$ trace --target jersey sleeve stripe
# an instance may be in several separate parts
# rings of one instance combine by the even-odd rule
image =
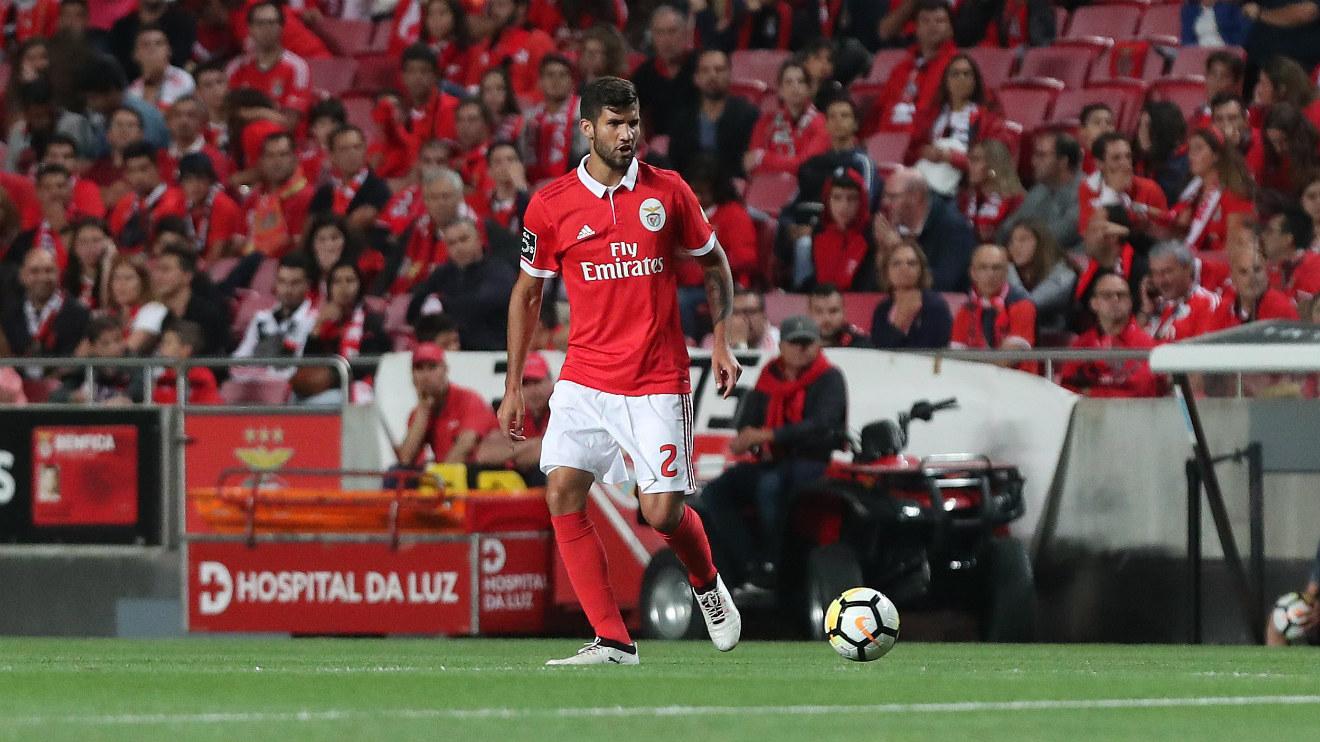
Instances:
[[[532,277],[546,279],[553,278],[556,274],[556,272],[543,269],[537,268],[524,261],[520,261],[520,266],[523,271]]]
[[[709,253],[713,250],[717,243],[716,236],[713,230],[706,243],[699,247],[690,249],[687,251],[690,256],[695,257],[699,257]]]

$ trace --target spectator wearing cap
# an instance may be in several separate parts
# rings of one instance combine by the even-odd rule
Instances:
[[[259,180],[244,206],[247,233],[251,250],[272,257],[281,257],[291,249],[302,232],[315,191],[300,170],[292,135],[270,122],[257,122],[248,125],[243,134],[243,145],[249,162],[256,161]]]
[[[554,381],[547,362],[540,352],[534,351],[528,355],[524,366],[522,391],[525,410],[523,418],[523,440],[512,441],[498,429],[493,429],[485,435],[475,455],[476,463],[488,466],[501,466],[519,471],[527,482],[544,481],[544,477],[539,468],[542,441],[549,423],[550,411],[549,401],[553,389]]]
[[[164,216],[185,216],[187,212],[185,196],[181,190],[162,181],[157,164],[156,149],[145,141],[128,146],[123,152],[124,178],[130,189],[116,204],[110,213],[109,226],[117,244],[121,250],[134,251],[141,250],[152,236],[155,223]]]
[[[757,461],[735,465],[705,487],[700,499],[721,571],[735,584],[743,584],[746,589],[773,589],[787,525],[785,506],[796,489],[820,479],[833,452],[845,445],[847,428],[847,393],[844,375],[822,355],[820,330],[808,316],[792,316],[783,321],[779,355],[762,369],[755,386],[742,400],[735,419],[736,434],[729,447],[736,456],[752,455]],[[756,512],[756,529],[749,528],[743,512],[750,506]]]
[[[196,248],[208,262],[239,253],[245,238],[242,209],[227,195],[219,182],[210,158],[200,152],[186,155],[179,161],[177,170],[179,186],[185,198],[185,206]]]
[[[850,322],[846,315],[843,295],[837,287],[831,284],[826,283],[815,286],[808,295],[807,302],[808,314],[817,325],[821,333],[821,342],[824,347],[854,347],[867,348],[872,347],[870,340],[865,331]]]
[[[968,300],[955,314],[949,347],[958,349],[1029,350],[1036,344],[1036,308],[1025,292],[1012,286],[1008,279],[1008,256],[1005,248],[992,244],[985,244],[977,248],[972,257],[970,272],[972,286]],[[1035,365],[1029,362],[1017,365],[1020,370],[1034,371]]]
[[[453,317],[458,326],[466,350],[500,350],[506,347],[508,300],[516,279],[515,270],[504,262],[488,256],[483,247],[477,225],[469,219],[458,219],[443,230],[444,242],[447,252],[447,260],[435,268],[423,283],[413,291],[407,314],[410,323],[422,315],[442,310]]]
[[[404,466],[421,466],[425,461],[425,449],[430,448],[432,460],[439,462],[473,462],[480,440],[499,426],[491,405],[473,390],[450,383],[445,351],[433,343],[423,343],[414,350],[412,356],[412,377],[418,403],[410,414],[404,439],[396,449],[397,460]]]
[[[249,6],[245,15],[249,31],[250,51],[234,59],[226,69],[230,89],[251,88],[268,96],[283,108],[302,109],[310,91],[310,69],[304,58],[285,48],[282,41],[285,20],[282,7],[274,2],[260,2]]]
[[[180,67],[185,66],[192,58],[194,45],[197,39],[197,25],[194,16],[178,5],[166,0],[139,0],[136,9],[116,21],[111,27],[108,38],[110,48],[120,64],[131,76],[136,77],[141,73],[136,60],[137,56],[135,43],[144,27],[158,27],[169,46],[168,63]]]
[[[171,182],[176,180],[179,161],[188,154],[201,154],[209,159],[217,181],[224,182],[231,173],[233,167],[228,157],[214,146],[208,143],[203,135],[203,128],[205,124],[205,110],[200,98],[190,95],[177,100],[167,108],[166,119],[171,136],[170,145],[158,152],[158,163],[162,179]]]
[[[1096,325],[1073,340],[1070,347],[1078,349],[1150,349],[1157,343],[1141,329],[1132,313],[1133,299],[1125,278],[1106,271],[1097,277],[1090,299],[1090,308],[1097,318]],[[1159,382],[1145,359],[1128,359],[1119,361],[1068,361],[1061,367],[1060,378],[1062,385],[1076,392],[1097,397],[1151,397],[1160,395]]]
[[[118,108],[128,108],[137,114],[141,127],[141,137],[156,147],[161,148],[168,146],[170,136],[161,111],[154,105],[126,91],[127,85],[122,71],[114,59],[102,56],[92,56],[80,71],[78,81],[79,91],[83,95],[95,139],[92,154],[96,156],[104,156],[109,150],[107,131],[111,114]]]
[[[902,168],[885,180],[882,213],[873,221],[873,232],[881,254],[887,253],[906,239],[914,239],[927,258],[934,289],[941,292],[964,292],[968,286],[968,266],[975,242],[971,224],[948,200],[933,196],[923,175],[915,169]]]
[[[348,229],[360,235],[365,234],[390,199],[391,193],[389,186],[368,166],[366,158],[367,144],[365,135],[356,125],[348,124],[335,131],[328,140],[331,169],[331,179],[315,191],[309,206],[310,213],[317,214],[329,212],[345,218]]]

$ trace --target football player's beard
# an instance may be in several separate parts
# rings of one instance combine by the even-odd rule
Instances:
[[[593,143],[592,149],[595,155],[599,158],[612,169],[618,171],[626,171],[630,165],[635,155],[635,145],[632,151],[626,154],[618,153],[612,150],[604,151],[599,144]]]

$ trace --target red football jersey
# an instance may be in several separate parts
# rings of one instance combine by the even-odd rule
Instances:
[[[1220,296],[1200,285],[1194,284],[1186,297],[1175,301],[1160,300],[1153,315],[1152,314],[1144,331],[1157,342],[1162,343],[1187,339],[1205,332],[1220,303]]]
[[[279,105],[285,107],[295,107],[300,98],[304,99],[310,88],[310,70],[306,61],[292,52],[285,50],[277,62],[268,69],[262,69],[253,54],[245,54],[233,60],[226,69],[230,89],[249,87],[266,94]]]
[[[533,195],[524,219],[521,268],[530,275],[541,278],[563,275],[572,315],[567,354],[560,377],[603,392],[632,396],[689,392],[689,356],[678,318],[676,264],[684,252],[696,258],[713,250],[717,240],[692,190],[677,174],[634,160],[619,186],[607,188],[587,174],[584,158],[576,170],[556,179]]]
[[[1299,316],[1293,300],[1285,293],[1276,289],[1270,288],[1258,299],[1254,308],[1246,312],[1240,307],[1236,296],[1225,296],[1214,313],[1209,319],[1205,332],[1212,332],[1232,328],[1248,322],[1271,319],[1298,320]]]

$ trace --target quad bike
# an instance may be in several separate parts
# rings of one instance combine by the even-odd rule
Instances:
[[[1023,545],[1008,535],[1007,525],[1024,514],[1023,478],[1015,466],[995,463],[981,454],[941,454],[919,457],[904,454],[911,420],[929,421],[936,412],[956,408],[955,398],[933,403],[921,400],[894,420],[882,420],[866,425],[853,445],[853,461],[831,463],[820,481],[793,494],[787,510],[785,547],[776,564],[779,577],[776,591],[760,601],[740,599],[749,611],[770,608],[792,634],[823,637],[822,619],[829,602],[849,587],[868,586],[886,593],[899,608],[953,608],[971,611],[977,618],[981,638],[990,641],[1030,641],[1034,638],[1035,592],[1030,561]],[[700,636],[701,623],[691,603],[684,570],[671,551],[655,553],[642,581],[642,626],[645,633],[664,638]],[[718,558],[719,533],[710,533]]]

